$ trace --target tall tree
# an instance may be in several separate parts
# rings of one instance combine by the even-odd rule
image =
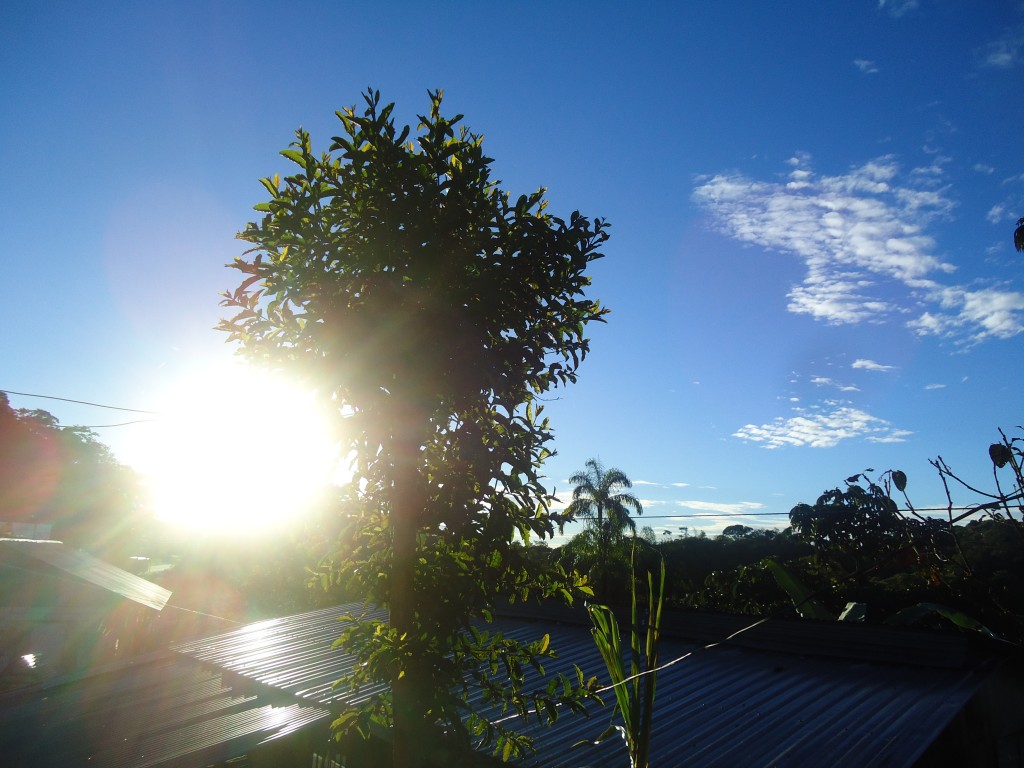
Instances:
[[[486,703],[557,714],[550,697],[525,689],[521,668],[551,652],[544,637],[531,645],[477,633],[471,625],[509,599],[556,593],[568,595],[584,585],[560,572],[534,570],[516,542],[551,536],[562,523],[538,474],[552,436],[536,395],[573,381],[590,346],[583,329],[607,311],[583,294],[590,281],[585,271],[608,236],[606,222],[572,213],[567,221],[547,213],[543,189],[514,199],[493,180],[480,137],[441,113],[442,92],[434,92],[413,140],[410,127],[396,129],[392,104],[381,106],[379,92],[369,91],[361,115],[352,107],[337,113],[342,129],[325,154],[314,155],[309,134],[301,129],[284,156],[297,166],[292,176],[261,179],[271,199],[254,207],[265,215],[239,235],[254,247],[232,264],[245,278],[223,301],[238,312],[220,325],[249,357],[302,374],[337,406],[356,471],[348,490],[354,501],[345,536],[350,546],[338,553],[330,576],[390,610],[390,625],[357,622],[341,641],[366,663],[355,668],[354,682],[388,682],[392,694],[371,701],[372,711],[346,714],[339,723],[364,727],[369,716],[392,723],[395,765],[428,765],[436,723],[468,744],[472,735],[492,738],[506,758],[528,742],[477,711],[462,725],[467,706],[466,679],[477,682]],[[575,692],[566,702],[578,708]]]
[[[602,585],[602,595],[608,597],[608,578],[609,555],[614,546],[627,530],[635,534],[636,524],[630,515],[630,509],[637,515],[642,515],[642,504],[638,498],[624,490],[632,487],[631,481],[623,471],[617,468],[605,468],[598,459],[592,458],[586,461],[586,469],[571,476],[568,481],[574,486],[572,500],[565,511],[572,519],[585,519],[597,546],[598,567]]]

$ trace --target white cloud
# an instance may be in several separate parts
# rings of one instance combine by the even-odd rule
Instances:
[[[974,170],[978,172],[986,175],[990,175],[994,173],[995,168],[989,165],[981,163],[976,163],[973,167]]]
[[[858,387],[851,385],[844,385],[838,383],[829,377],[815,376],[810,379],[811,383],[818,386],[831,386],[835,387],[842,392],[856,392],[860,391]],[[798,401],[798,398],[791,398],[791,401]]]
[[[640,499],[641,504],[643,508],[647,508],[661,506],[667,503],[663,500],[647,499]]]
[[[854,66],[861,72],[865,74],[875,74],[879,72],[879,70],[874,61],[862,59],[855,59],[853,62]]]
[[[642,480],[633,480],[632,483],[635,486],[653,486],[660,487],[660,484],[655,482]]]
[[[992,224],[997,224],[1001,221],[1007,218],[1007,210],[1005,206],[1000,204],[996,204],[990,209],[986,215],[987,221]]]
[[[690,484],[685,482],[674,482],[669,484],[671,485],[671,486],[679,488],[689,487]]]
[[[1024,293],[994,289],[969,290],[955,287],[935,291],[936,295],[946,313],[926,312],[908,325],[920,335],[933,335],[952,338],[964,335],[965,329],[969,329],[971,340],[976,342],[991,338],[1008,339],[1024,332]]]
[[[946,388],[947,384],[936,383],[932,383],[934,384],[928,384],[923,388],[927,391],[942,389]]]
[[[697,511],[718,512],[725,514],[731,514],[748,512],[765,508],[763,504],[759,502],[742,502],[728,503],[690,500],[688,501],[679,501],[675,502],[676,506]]]
[[[854,369],[860,369],[883,372],[895,370],[895,366],[889,365],[884,365],[869,359],[856,359],[851,366]]]
[[[1009,30],[1000,38],[990,43],[980,50],[981,66],[996,69],[1008,69],[1014,67],[1021,59],[1021,51],[1024,47],[1024,25],[1020,25]]]
[[[748,442],[758,443],[771,449],[789,446],[799,447],[830,448],[847,439],[862,439],[873,442],[902,442],[909,432],[893,428],[888,422],[855,408],[834,403],[808,409],[793,409],[797,415],[787,418],[780,417],[767,424],[759,425],[747,424],[732,435]]]
[[[878,8],[887,10],[890,16],[897,18],[901,17],[907,13],[918,8],[919,4],[919,0],[879,0]]]
[[[874,435],[870,435],[864,438],[867,442],[878,443],[904,443],[906,438],[914,433],[908,430],[895,429],[886,434]]]
[[[935,276],[953,273],[956,268],[935,255],[936,243],[924,230],[934,219],[948,216],[954,205],[942,184],[944,158],[937,158],[931,165],[903,174],[892,156],[880,157],[837,177],[818,175],[808,168],[809,156],[799,153],[786,162],[793,167],[786,181],[771,183],[751,179],[739,173],[720,174],[700,183],[693,192],[693,200],[710,211],[716,226],[727,235],[742,242],[797,256],[806,266],[806,278],[790,289],[788,310],[832,324],[880,323],[916,315],[908,324],[917,333],[956,337],[972,342],[992,337],[1005,338],[1021,324],[1016,307],[1019,294],[990,287],[979,291],[940,284]],[[979,293],[999,307],[997,318],[965,304],[969,296]]]

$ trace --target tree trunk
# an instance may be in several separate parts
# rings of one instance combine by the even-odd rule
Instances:
[[[408,425],[404,425],[403,434],[396,436],[395,453],[394,501],[390,517],[393,539],[393,555],[390,592],[390,624],[400,634],[410,638],[415,637],[415,565],[418,519],[423,505],[417,462],[420,448],[419,441],[409,433]],[[393,765],[397,768],[422,768],[427,765],[427,754],[422,739],[426,726],[425,720],[428,707],[418,674],[405,662],[402,672],[406,673],[392,682],[392,698],[394,721],[392,736],[393,742]]]
[[[599,554],[599,558],[602,584],[601,585],[601,598],[605,604],[609,604],[608,554],[609,542],[609,538],[603,518],[603,504],[598,503],[597,507]]]

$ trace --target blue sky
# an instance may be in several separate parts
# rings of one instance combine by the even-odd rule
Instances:
[[[592,294],[613,309],[606,326],[597,327],[579,382],[548,402],[559,452],[546,471],[556,488],[591,455],[628,472],[655,528],[708,528],[739,522],[782,527],[787,510],[866,468],[903,468],[916,504],[942,503],[943,491],[927,460],[938,456],[981,485],[992,482],[986,449],[1000,428],[1024,423],[1019,389],[1024,367],[1024,259],[1011,248],[1014,222],[1024,214],[1024,3],[867,0],[842,3],[311,3],[15,4],[0,30],[0,66],[5,73],[0,131],[5,161],[0,210],[5,249],[0,387],[151,410],[170,381],[230,352],[217,332],[218,293],[238,282],[222,265],[244,250],[235,238],[265,194],[256,179],[287,169],[278,153],[303,125],[321,150],[339,131],[333,114],[372,84],[407,123],[426,107],[426,89],[445,88],[445,107],[483,135],[498,176],[514,195],[546,185],[553,212],[607,217],[613,226],[606,258],[595,265]],[[130,415],[12,396],[15,407],[45,407],[67,424],[107,424]],[[96,430],[130,464],[152,433],[151,423]],[[749,515],[726,519],[659,516],[714,513]]]

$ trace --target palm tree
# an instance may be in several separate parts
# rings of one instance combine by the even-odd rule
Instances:
[[[599,569],[602,579],[602,597],[608,597],[608,554],[614,544],[621,540],[626,530],[635,536],[636,525],[630,514],[631,509],[638,515],[642,515],[642,505],[639,499],[623,490],[633,487],[631,481],[622,470],[615,468],[605,469],[598,459],[590,458],[586,463],[586,470],[572,475],[568,480],[574,487],[571,502],[565,511],[572,517],[587,520],[587,536],[595,539]]]

